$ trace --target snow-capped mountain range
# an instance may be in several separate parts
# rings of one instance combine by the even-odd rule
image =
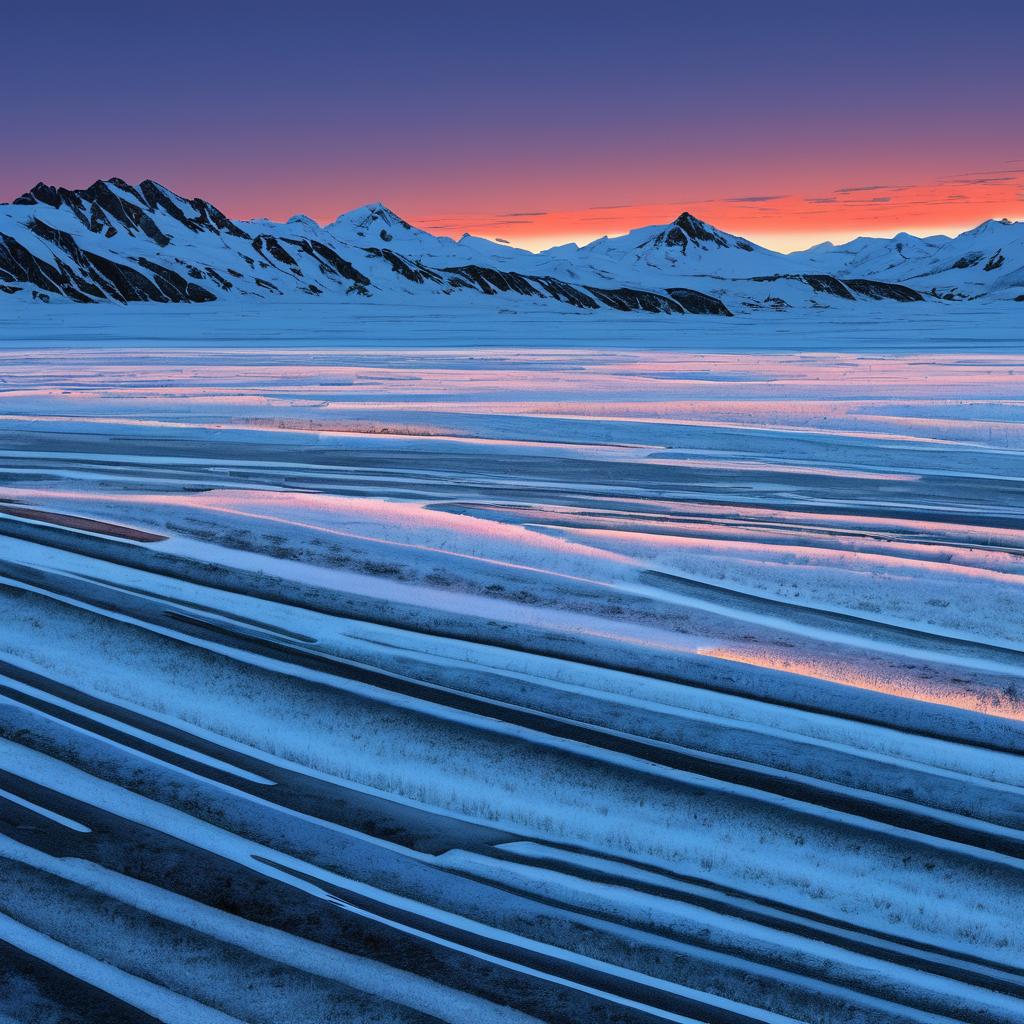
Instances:
[[[150,179],[134,186],[114,177],[77,191],[40,183],[10,204],[0,205],[0,300],[99,302],[204,302],[245,298],[306,297],[398,302],[409,297],[522,305],[559,304],[577,309],[730,315],[764,309],[841,308],[850,303],[1020,299],[1024,296],[1024,222],[989,221],[956,237],[899,235],[891,239],[861,238],[840,246],[825,243],[800,253],[781,254],[719,230],[685,212],[670,224],[647,227],[580,246],[562,245],[537,254],[466,234],[458,241],[419,230],[379,203],[360,207],[323,226],[300,214],[283,223],[265,220],[233,221],[204,199],[186,199]]]
[[[923,237],[902,233],[892,238],[861,237],[840,246],[824,243],[786,258],[811,262],[822,270],[834,274],[856,274],[903,282],[932,296],[952,300],[987,296],[1018,299],[1024,292],[1024,222],[1002,219],[987,221],[953,238],[942,235]]]

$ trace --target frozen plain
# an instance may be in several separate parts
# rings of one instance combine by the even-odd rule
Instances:
[[[1014,304],[977,303],[847,319],[764,314],[722,322],[638,315],[337,307],[0,309],[0,1020],[24,1021],[477,1022],[1024,1022],[1024,461],[1024,315]]]

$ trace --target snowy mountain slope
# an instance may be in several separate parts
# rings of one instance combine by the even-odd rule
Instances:
[[[776,286],[774,300],[784,296],[787,306],[835,305],[835,299],[881,298],[912,302],[908,289],[940,299],[1015,298],[1024,291],[1024,222],[990,220],[953,238],[938,235],[921,238],[904,232],[892,238],[857,238],[841,246],[826,242],[805,251],[783,255],[719,230],[685,212],[669,225],[642,227],[615,238],[603,238],[582,247],[564,245],[547,250],[542,256],[572,265],[576,274],[637,279],[664,287],[671,281],[683,282],[727,299],[731,308],[749,304],[766,304],[750,297],[759,291],[752,284],[770,279],[789,283]]]
[[[474,298],[503,295],[517,301],[545,304],[556,302],[582,309],[637,310],[668,313],[707,312],[728,315],[726,307],[710,297],[622,286],[587,287],[564,282],[544,273],[528,275],[486,264],[478,244],[464,245],[420,231],[379,205],[359,209],[322,228],[306,217],[294,217],[283,224],[265,220],[236,223],[203,199],[186,200],[151,180],[135,186],[113,178],[77,191],[40,184],[11,204],[0,207],[0,286],[7,295],[28,295],[47,301],[56,295],[79,302],[114,301],[205,302],[223,298],[330,295],[396,301],[407,295]]]
[[[522,273],[539,273],[575,284],[605,282],[648,288],[656,287],[672,294],[686,291],[713,295],[731,309],[774,309],[842,307],[854,300],[918,301],[922,297],[909,288],[888,283],[890,279],[864,281],[862,274],[843,281],[814,271],[810,265],[756,245],[740,237],[726,234],[685,212],[670,224],[641,228],[616,238],[604,238],[582,247],[571,243],[536,253],[464,235],[458,246],[472,245],[497,265]],[[787,282],[767,289],[764,283],[783,281]]]
[[[347,212],[324,227],[300,214],[282,223],[263,219],[235,222],[204,199],[186,199],[150,179],[135,186],[114,177],[78,191],[41,184],[0,209],[0,295],[40,300],[193,302],[274,297],[340,297],[354,301],[402,302],[409,296],[445,303],[456,301],[491,304],[497,295],[516,306],[564,305],[572,308],[725,315],[756,310],[846,308],[855,303],[977,297],[1015,297],[1024,287],[1024,224],[993,220],[957,237],[857,239],[843,246],[823,245],[786,256],[728,234],[684,212],[670,224],[650,226],[581,246],[565,245],[536,253],[467,234],[456,240],[417,228],[378,202]]]
[[[464,233],[458,241],[458,245],[464,250],[471,250],[481,253],[487,258],[497,260],[510,260],[534,257],[537,255],[527,250],[515,247],[508,243],[504,243]]]
[[[988,221],[953,238],[940,235],[920,238],[904,233],[891,238],[858,238],[842,246],[822,245],[792,256],[833,274],[876,276],[904,283],[918,290],[946,299],[978,298],[985,295],[1015,297],[1024,287],[1024,223],[1004,219]]]
[[[604,237],[579,248],[574,259],[579,265],[600,270],[622,267],[647,275],[686,275],[743,278],[791,271],[792,263],[787,257],[754,244],[743,238],[722,232],[684,211],[671,224],[642,227],[616,237]],[[560,246],[558,255],[567,256]]]
[[[436,236],[413,226],[382,204],[376,203],[363,206],[342,214],[323,229],[328,236],[349,245],[365,248],[390,249],[418,260],[428,258],[443,262],[460,262],[466,258],[465,253],[451,238]]]
[[[793,309],[842,309],[863,300],[886,301],[904,303],[923,302],[923,296],[917,291],[905,285],[862,278],[839,278],[828,274],[789,273],[758,276],[747,280],[730,280],[714,284],[708,281],[703,282],[711,294],[718,296],[727,295],[731,310],[738,311],[765,309],[782,312]]]
[[[918,259],[932,255],[946,242],[950,240],[947,236],[939,235],[922,238],[903,232],[891,238],[859,237],[841,245],[825,242],[804,251],[791,254],[792,259],[803,261],[832,274],[856,274],[899,277],[905,273],[908,265]]]
[[[976,297],[984,294],[1015,296],[1024,291],[1024,223],[1005,220],[989,220],[942,245],[931,257],[916,260],[907,269],[905,280],[914,287],[948,298]]]
[[[716,296],[733,311],[841,308],[852,302],[867,300],[919,301],[922,297],[912,288],[893,284],[892,276],[876,275],[857,270],[839,277],[822,273],[811,261],[771,251],[740,237],[723,232],[685,212],[669,224],[638,228],[620,237],[606,237],[581,247],[573,243],[549,248],[531,259],[541,259],[546,272],[566,280],[615,280],[667,289],[686,287]],[[505,259],[521,268],[531,254],[514,249]]]
[[[203,199],[186,200],[150,180],[134,187],[116,178],[79,190],[54,189],[41,184],[0,210],[0,269],[11,285],[26,284],[44,294],[58,294],[77,301],[212,301],[224,295],[269,295],[300,291],[318,295],[326,290],[366,294],[369,279],[344,254],[308,237],[281,237],[264,224],[255,230],[244,230]]]

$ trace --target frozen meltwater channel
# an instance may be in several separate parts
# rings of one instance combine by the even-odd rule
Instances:
[[[567,320],[482,321],[446,339],[444,323],[378,319],[331,340],[327,328],[244,340],[247,320],[197,343],[167,327],[115,340],[99,321],[78,337],[56,320],[1,346],[0,417],[0,1019],[24,1021],[339,1022],[807,1022],[1010,1024],[1024,1016],[1024,348],[1017,327],[961,316],[928,329],[831,325],[757,324],[738,345],[714,328],[606,326],[603,344],[561,341]]]

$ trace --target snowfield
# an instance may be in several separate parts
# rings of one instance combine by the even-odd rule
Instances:
[[[201,309],[0,305],[0,1020],[242,1022],[257,1024],[676,1021],[721,1024],[1010,1024],[1024,1021],[1024,344],[1019,304],[919,303],[903,312],[684,319],[481,307],[215,304]],[[356,246],[375,211],[364,209],[322,230]],[[817,259],[884,262],[885,253],[867,245]],[[586,258],[622,259],[621,241],[604,240]],[[941,243],[928,239],[912,257],[933,262]]]

